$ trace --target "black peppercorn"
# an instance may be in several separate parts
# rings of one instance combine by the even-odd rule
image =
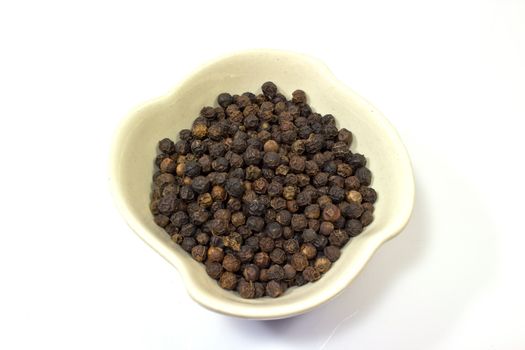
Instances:
[[[282,228],[280,224],[276,222],[269,222],[266,227],[266,231],[269,237],[273,239],[277,239],[281,237],[283,232]]]
[[[262,252],[270,253],[274,248],[275,246],[274,240],[272,238],[268,237],[261,237],[259,241],[259,246]]]
[[[346,244],[349,239],[349,237],[347,233],[343,230],[334,230],[330,235],[328,238],[329,241],[332,246],[341,247],[345,244]]]
[[[243,184],[241,180],[237,178],[230,178],[226,180],[225,190],[229,193],[228,194],[234,197],[240,197],[244,194],[244,189]]]
[[[269,255],[273,263],[278,264],[283,264],[286,260],[286,254],[284,250],[280,248],[275,248]]]
[[[298,104],[302,104],[306,103],[306,95],[304,91],[302,90],[295,90],[292,94],[292,99],[293,103]]]
[[[268,282],[266,286],[266,294],[271,297],[274,298],[278,297],[283,294],[283,290],[281,284],[278,282],[273,280],[269,282]]]
[[[352,237],[359,235],[363,230],[363,227],[362,222],[356,219],[351,219],[346,222],[346,232]]]
[[[370,185],[371,181],[371,174],[370,170],[365,167],[360,167],[362,168],[357,169],[355,174],[356,176],[359,180],[361,184],[366,186]]]
[[[310,229],[305,229],[302,233],[302,238],[304,242],[312,242],[317,238],[317,234],[314,230]]]
[[[337,247],[329,245],[325,248],[324,249],[324,255],[332,262],[336,261],[341,255],[341,250]]]
[[[201,245],[197,245],[192,248],[191,253],[192,257],[197,261],[202,262],[206,259],[207,252],[207,248],[205,246]]]
[[[216,262],[221,263],[224,257],[224,253],[222,248],[218,247],[211,247],[208,249],[207,256],[207,261],[212,262]]]
[[[336,205],[332,204],[327,204],[323,210],[323,220],[327,221],[334,222],[339,219],[340,215],[341,215],[340,210]]]
[[[263,84],[261,88],[263,93],[267,98],[272,99],[276,96],[277,92],[277,87],[273,82],[269,81]]]
[[[198,176],[194,178],[192,182],[191,187],[194,191],[200,194],[208,191],[210,187],[210,183],[209,179],[203,176]]]
[[[226,108],[231,104],[233,103],[233,99],[231,95],[228,93],[222,93],[218,96],[217,101],[218,103],[221,107]]]
[[[212,278],[215,279],[219,279],[222,273],[223,269],[221,264],[217,262],[210,261],[208,260],[205,265],[207,274]]]
[[[158,147],[161,152],[168,154],[173,154],[175,151],[175,145],[173,141],[167,138],[165,138],[160,141],[159,142]]]
[[[334,226],[332,222],[326,221],[325,221],[321,223],[320,228],[320,233],[325,236],[329,236],[332,232],[334,230]]]
[[[225,271],[221,276],[219,280],[219,284],[223,289],[232,290],[236,287],[238,280],[237,276],[233,273],[228,271]]]
[[[273,264],[275,265],[271,265],[268,269],[268,276],[270,280],[274,280],[279,281],[283,279],[284,277],[284,270],[282,266],[281,265]]]
[[[344,200],[346,195],[345,191],[343,188],[336,186],[331,186],[329,189],[328,194],[334,203],[338,203]]]
[[[363,186],[359,189],[359,193],[360,193],[364,202],[372,203],[372,204],[376,202],[377,198],[377,194],[375,190],[372,188]]]
[[[267,267],[270,263],[270,258],[267,252],[259,252],[254,255],[253,260],[254,264],[258,266],[259,268],[263,268]]]
[[[296,271],[303,271],[308,265],[308,261],[307,257],[303,254],[299,252],[298,253],[294,253],[291,258],[290,263]]]
[[[169,196],[162,197],[159,201],[157,207],[159,212],[162,214],[169,216],[174,213],[174,212],[177,208],[178,200],[176,196],[177,195],[167,195]]]
[[[309,266],[305,268],[302,274],[305,280],[309,282],[314,282],[318,280],[321,276],[320,272],[318,270],[311,266]]]
[[[253,282],[257,281],[259,277],[259,273],[260,271],[259,267],[253,264],[249,264],[251,265],[248,265],[244,268],[243,273],[244,278],[248,281]]]
[[[291,220],[291,226],[294,231],[300,231],[304,230],[307,226],[308,222],[306,218],[303,214],[293,214]]]
[[[238,258],[231,254],[226,254],[224,257],[222,264],[224,269],[227,271],[232,272],[236,272],[240,269],[241,265],[241,261]]]
[[[161,227],[163,227],[167,226],[170,222],[170,220],[168,216],[161,214],[159,214],[154,216],[154,220],[157,225]]]
[[[244,279],[240,279],[237,287],[239,294],[242,298],[249,299],[256,297],[256,290],[255,285],[251,282],[249,282]]]
[[[186,252],[191,252],[192,248],[197,245],[196,240],[192,237],[184,237],[180,245]]]
[[[360,218],[361,224],[364,226],[368,226],[373,220],[373,215],[372,211],[368,210],[364,211]]]

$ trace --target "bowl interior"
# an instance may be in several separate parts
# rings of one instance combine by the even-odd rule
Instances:
[[[411,166],[405,150],[394,129],[374,108],[336,80],[326,67],[313,59],[294,54],[268,51],[255,51],[233,55],[216,61],[202,68],[192,75],[170,94],[141,108],[125,121],[118,132],[114,148],[111,179],[117,203],[132,229],[180,271],[191,296],[203,306],[222,313],[243,317],[264,319],[285,317],[304,312],[337,295],[354,278],[381,243],[396,235],[405,225],[412,210],[414,189]],[[222,290],[217,283],[206,275],[203,264],[196,262],[184,251],[170,240],[164,230],[154,224],[148,207],[157,141],[165,137],[177,138],[179,130],[189,127],[204,105],[216,105],[216,97],[220,92],[242,93],[248,91],[259,92],[261,84],[269,80],[274,81],[283,94],[290,97],[292,91],[299,88],[306,91],[310,104],[314,110],[322,114],[334,114],[340,127],[345,127],[354,133],[354,141],[351,150],[365,155],[373,175],[373,187],[378,191],[374,222],[360,235],[347,244],[339,261],[318,282],[298,288],[290,288],[281,298],[242,299],[234,293]]]

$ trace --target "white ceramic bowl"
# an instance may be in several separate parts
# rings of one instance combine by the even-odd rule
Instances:
[[[204,307],[223,314],[252,319],[272,319],[288,317],[306,312],[335,297],[354,279],[381,244],[397,235],[406,225],[412,212],[414,199],[414,181],[409,157],[395,129],[376,109],[336,79],[324,64],[315,59],[294,53],[269,50],[255,50],[237,53],[217,59],[200,68],[177,86],[172,92],[141,107],[124,120],[117,132],[112,151],[110,179],[115,199],[120,211],[131,228],[148,244],[174,266],[180,272],[190,296]],[[217,95],[222,92],[241,93],[248,91],[260,91],[261,84],[269,80],[275,82],[281,92],[289,97],[292,91],[299,88],[307,92],[309,102],[313,109],[323,114],[334,114],[340,127],[346,127],[354,133],[352,151],[362,153],[367,157],[369,167],[373,174],[373,186],[378,192],[374,221],[363,233],[349,242],[342,251],[341,257],[319,281],[297,288],[290,288],[283,296],[273,299],[268,297],[252,300],[241,299],[236,293],[223,290],[205,272],[204,265],[193,260],[190,255],[173,243],[165,232],[153,222],[149,207],[153,164],[158,140],[165,137],[176,138],[180,129],[190,127],[193,119],[197,116],[202,106],[215,103]]]

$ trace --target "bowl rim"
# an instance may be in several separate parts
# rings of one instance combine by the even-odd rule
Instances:
[[[198,304],[212,311],[226,315],[240,318],[266,320],[290,317],[307,312],[331,300],[340,294],[361,272],[368,262],[382,245],[399,234],[408,224],[413,210],[415,199],[415,185],[413,169],[407,150],[396,130],[387,118],[369,102],[340,81],[323,62],[309,55],[290,51],[270,49],[250,49],[231,52],[217,57],[199,65],[189,74],[172,88],[168,93],[141,104],[125,116],[117,126],[111,147],[109,162],[109,179],[112,196],[116,206],[130,228],[148,245],[176,268],[180,273],[187,292]],[[288,307],[273,307],[280,312],[265,313],[248,307],[244,308],[235,308],[236,311],[231,311],[228,307],[220,306],[207,302],[208,297],[201,292],[199,287],[194,286],[192,275],[188,270],[185,263],[176,258],[170,251],[171,247],[145,234],[148,230],[132,212],[118,184],[120,164],[118,160],[123,150],[122,146],[128,127],[141,118],[141,111],[148,107],[167,102],[184,86],[203,70],[220,62],[241,56],[252,56],[254,55],[264,55],[283,56],[308,63],[334,85],[343,90],[361,104],[375,113],[371,115],[389,134],[392,140],[398,144],[397,151],[410,177],[406,195],[406,204],[397,221],[398,223],[384,239],[376,239],[374,244],[370,244],[370,250],[360,262],[360,266],[356,273],[349,277],[341,284],[320,301],[300,304],[305,306],[292,308]]]

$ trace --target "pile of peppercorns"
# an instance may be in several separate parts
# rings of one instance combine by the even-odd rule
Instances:
[[[334,116],[315,113],[306,102],[305,91],[295,90],[290,101],[278,91],[275,83],[267,82],[262,85],[262,94],[245,93],[241,95],[219,94],[217,107],[204,107],[190,129],[181,130],[177,143],[165,138],[158,143],[160,152],[154,161],[159,170],[153,176],[154,183],[150,206],[156,224],[160,226],[186,251],[197,261],[204,263],[207,274],[226,290],[237,290],[242,298],[277,297],[283,294],[287,288],[317,281],[341,255],[340,249],[353,237],[360,234],[373,220],[374,203],[377,197],[376,191],[370,187],[371,175],[364,156],[350,151],[353,135],[346,129],[337,129]]]

